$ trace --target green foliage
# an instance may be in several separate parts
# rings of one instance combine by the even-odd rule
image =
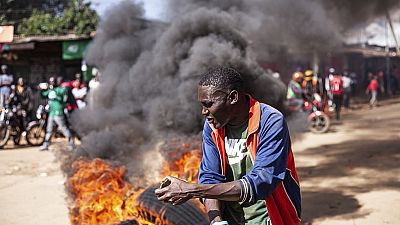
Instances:
[[[90,8],[91,2],[84,3],[83,0],[71,0],[62,2],[61,0],[47,0],[47,4],[42,4],[40,9],[33,9],[29,17],[21,20],[17,27],[17,33],[24,35],[36,35],[43,34],[52,35],[74,33],[79,35],[84,34],[88,34],[94,30],[99,20],[97,13]],[[7,0],[12,1],[14,0]]]
[[[63,11],[63,9],[67,7],[70,1],[71,0],[33,0],[35,1],[29,0],[0,0],[0,16],[1,24],[14,24],[17,26],[21,23],[23,19],[30,17],[34,9],[39,9],[47,13],[54,15],[58,14]]]

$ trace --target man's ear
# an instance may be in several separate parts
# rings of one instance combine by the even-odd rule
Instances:
[[[231,105],[232,103],[232,105],[237,103],[238,102],[239,94],[237,90],[232,90],[229,94],[228,98],[230,102]]]

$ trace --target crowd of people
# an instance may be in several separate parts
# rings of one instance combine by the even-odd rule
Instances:
[[[75,148],[74,140],[74,136],[68,119],[70,114],[75,110],[85,108],[87,103],[86,97],[89,90],[97,88],[99,81],[99,74],[98,70],[94,69],[92,79],[87,84],[82,81],[81,73],[77,73],[72,81],[64,81],[62,76],[51,76],[47,82],[40,83],[35,89],[39,91],[41,97],[46,100],[48,114],[45,139],[43,144],[40,148],[41,152],[48,149],[52,135],[53,137],[55,124],[69,141],[69,148]],[[1,109],[14,108],[19,112],[16,114],[23,130],[21,135],[24,135],[26,129],[29,121],[32,120],[34,113],[34,95],[31,88],[22,77],[18,77],[16,84],[14,84],[14,77],[8,70],[8,65],[2,65],[0,77],[0,105]]]
[[[352,96],[355,96],[358,83],[357,77],[355,73],[350,73],[346,72],[341,73],[332,68],[330,68],[324,79],[314,74],[312,70],[298,71],[292,74],[292,78],[288,85],[287,98],[287,102],[289,106],[298,110],[304,110],[304,105],[310,104],[313,109],[317,108],[321,111],[329,110],[334,110],[336,119],[340,121],[340,114],[342,107],[349,109]],[[384,76],[382,71],[378,71],[375,75],[368,73],[368,85],[365,92],[368,95],[370,95],[370,99],[369,103],[371,108],[376,106],[378,93],[384,94],[385,92]],[[390,83],[385,85],[391,85],[391,95],[395,94],[398,88],[397,83],[397,79],[391,79]],[[395,78],[393,75],[391,78]]]

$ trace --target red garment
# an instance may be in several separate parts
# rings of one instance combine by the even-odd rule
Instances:
[[[336,75],[335,74],[332,80],[330,80],[330,84],[332,92],[335,95],[341,95],[343,92],[343,80],[340,76]]]
[[[76,80],[73,80],[72,82],[71,80],[71,85],[72,89],[77,87],[78,86],[78,82],[80,81]]]
[[[368,86],[367,90],[372,91],[377,91],[379,87],[378,81],[376,79],[372,79],[374,80],[371,80]]]

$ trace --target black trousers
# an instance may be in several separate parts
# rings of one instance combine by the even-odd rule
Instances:
[[[335,105],[336,119],[339,120],[340,118],[340,113],[342,105],[343,97],[343,95],[339,94],[341,95],[333,95],[333,102]]]

